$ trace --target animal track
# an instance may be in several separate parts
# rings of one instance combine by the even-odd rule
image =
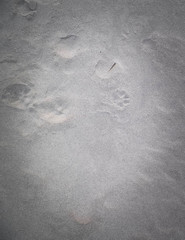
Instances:
[[[124,108],[129,105],[130,101],[130,97],[129,96],[126,92],[125,90],[118,89],[114,91],[112,95],[112,100],[113,104],[117,106],[117,107],[122,109],[123,108]]]
[[[98,110],[101,112],[105,112],[109,113],[112,118],[117,120],[123,122],[123,117],[125,120],[129,118],[128,112],[126,111],[125,111],[130,104],[130,97],[128,93],[125,90],[121,89],[114,89],[112,92],[104,95],[100,105],[102,107]]]
[[[48,123],[55,124],[57,124],[62,123],[68,119],[68,118],[65,113],[68,106],[66,101],[60,98],[54,97],[49,97],[42,99],[35,99],[35,96],[28,85],[21,83],[17,83],[15,84],[11,84],[5,88],[2,94],[2,100],[5,105],[10,106],[16,109],[29,110],[30,113],[35,113],[35,117],[44,121]]]
[[[34,103],[30,109],[30,110],[35,112],[39,117],[39,118],[48,123],[55,124],[63,123],[64,122],[68,119],[65,113],[64,114],[66,107],[67,109],[67,103],[64,101],[60,99],[54,99],[52,97],[42,100],[38,103]]]
[[[116,110],[121,111],[125,109],[130,103],[130,98],[128,94],[125,90],[119,89],[115,89],[117,90],[114,90],[111,94],[107,96],[103,102],[107,105],[111,107],[114,107]]]
[[[2,98],[2,99],[6,100],[5,99],[11,102],[17,101],[19,100],[30,92],[30,88],[26,85],[24,84],[20,84],[21,83],[17,84],[12,84],[5,88],[3,93]]]
[[[77,54],[78,50],[78,37],[75,35],[68,35],[65,37],[60,38],[59,42],[58,43],[58,48],[57,46],[56,51],[57,55],[61,56],[61,57],[69,59],[72,58]]]
[[[98,112],[103,112],[108,114],[112,119],[117,121],[121,123],[126,122],[124,121],[129,121],[130,118],[131,108],[127,109],[130,104],[130,97],[128,93],[123,89],[114,89],[113,91],[103,94],[102,97],[101,103],[98,103]]]
[[[29,102],[29,94],[31,90],[31,89],[28,85],[20,83],[14,83],[16,84],[11,84],[5,88],[2,94],[2,101],[7,105],[20,109],[24,109]]]
[[[111,62],[102,60],[99,60],[95,67],[95,72],[98,77],[103,79],[107,79],[111,77],[112,72],[114,72],[116,68],[116,64],[114,61],[111,65]]]
[[[95,73],[99,78],[104,79],[109,79],[114,75],[120,73],[126,72],[127,68],[126,64],[124,64],[123,65],[122,60],[118,59],[120,58],[113,59],[109,57],[105,57],[97,62],[95,66]]]

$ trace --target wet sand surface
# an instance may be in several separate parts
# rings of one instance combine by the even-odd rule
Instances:
[[[90,0],[36,0],[1,0],[0,5],[0,145],[0,240],[7,240],[185,240],[185,235],[185,22],[185,0],[179,0]]]

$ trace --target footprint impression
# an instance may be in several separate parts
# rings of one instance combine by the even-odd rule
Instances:
[[[54,124],[59,124],[64,122],[70,118],[66,116],[67,106],[67,102],[61,98],[55,99],[53,97],[50,97],[40,100],[40,102],[35,103],[31,106],[30,110],[36,113],[39,117],[41,119],[47,123]]]
[[[16,83],[8,85],[4,90],[3,90],[1,98],[3,103],[8,106],[16,109],[20,109],[25,111],[29,111],[31,115],[33,113],[36,118],[41,120],[47,123],[54,124],[59,124],[65,122],[70,117],[67,117],[68,104],[66,100],[58,97],[53,97],[53,96],[40,99],[36,97],[36,92],[35,94],[32,88],[32,87],[23,83]]]
[[[123,121],[124,118],[124,120],[129,118],[129,112],[127,111],[130,104],[130,97],[126,90],[119,88],[113,90],[108,93],[103,95],[103,98],[100,105],[101,106],[100,111],[101,112],[107,112],[111,115],[113,119],[115,119],[119,121]]]
[[[130,102],[130,98],[128,94],[125,90],[121,89],[117,89],[112,93],[111,100],[114,106],[118,109],[123,110],[128,106]]]
[[[116,62],[111,61],[99,60],[95,67],[95,72],[98,77],[102,79],[107,79],[111,77],[112,75],[112,74],[120,72],[121,69],[119,64]]]
[[[14,83],[16,84],[11,84],[6,87],[3,91],[2,96],[1,98],[5,105],[15,108],[19,109],[23,109],[23,110],[27,108],[27,107],[30,103],[32,99],[31,93],[31,89],[28,85],[21,83]]]
[[[78,37],[75,35],[68,35],[64,37],[61,37],[57,44],[56,50],[55,51],[57,55],[63,58],[70,59],[77,55],[77,54],[79,50],[78,41]]]

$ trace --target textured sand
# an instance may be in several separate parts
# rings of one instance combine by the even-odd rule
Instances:
[[[5,240],[138,240],[185,240],[185,235],[185,33],[184,29],[185,17],[185,1],[181,0],[105,0],[1,0],[0,5],[0,127],[0,239]]]

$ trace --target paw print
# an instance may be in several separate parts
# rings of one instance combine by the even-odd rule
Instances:
[[[56,99],[52,97],[48,97],[48,98],[41,100],[40,102],[34,103],[30,109],[32,111],[36,112],[39,117],[39,118],[48,123],[53,124],[59,124],[65,122],[67,119],[67,115],[66,117],[65,111],[67,107],[67,104],[65,100],[61,99]]]
[[[31,101],[32,99],[31,89],[28,85],[20,83],[14,83],[16,84],[11,84],[4,89],[2,94],[1,99],[4,104],[8,106],[10,106],[14,108],[25,110]]]
[[[5,88],[2,95],[2,98],[4,101],[13,102],[19,101],[27,95],[30,91],[30,89],[27,85],[19,83],[20,84],[12,84]]]
[[[131,108],[127,107],[130,105],[130,97],[128,93],[123,89],[118,88],[111,91],[107,91],[106,94],[102,95],[103,98],[102,98],[101,102],[98,106],[100,112],[108,113],[112,120],[122,124],[125,122],[128,122],[130,118],[130,112]]]
[[[118,108],[122,110],[123,109],[128,106],[130,102],[130,98],[128,94],[125,90],[119,89],[117,89],[113,92],[112,97],[112,101],[114,105]]]

